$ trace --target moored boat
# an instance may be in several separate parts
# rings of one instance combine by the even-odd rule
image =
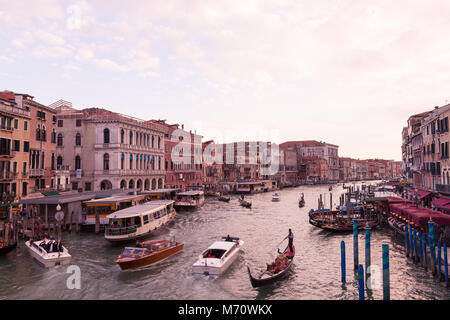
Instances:
[[[196,262],[193,264],[192,269],[194,274],[219,275],[225,272],[237,258],[240,250],[244,243],[245,242],[237,237],[222,237],[222,241],[216,241],[201,254]]]
[[[287,275],[287,274],[291,268],[295,254],[295,246],[293,246],[293,252],[290,251],[289,247],[286,248],[285,253],[279,255],[272,264],[267,264],[266,270],[259,274],[258,276],[254,277],[251,272],[250,268],[247,266],[249,276],[251,283],[254,288],[263,286],[271,284]]]
[[[273,202],[277,202],[280,201],[280,196],[276,193],[272,195],[272,200]]]
[[[2,242],[0,242],[0,255],[4,255],[8,253],[17,247],[17,242],[7,244],[7,245]]]
[[[104,236],[106,240],[114,242],[127,241],[145,237],[150,235],[165,225],[171,222],[175,219],[176,213],[173,200],[156,200],[144,204],[138,205],[114,212],[108,216],[109,222],[109,227],[106,228]]]
[[[118,256],[114,260],[122,270],[133,269],[147,266],[163,260],[183,250],[184,245],[183,243],[170,240],[150,240],[152,241],[138,242],[135,247],[125,247],[124,251]]]
[[[59,250],[55,250],[56,248],[56,243],[51,240],[46,239],[42,240],[34,241],[29,239],[26,243],[26,246],[31,256],[46,267],[52,267],[58,265],[66,265],[70,263],[71,257],[68,251],[64,246],[60,246]]]

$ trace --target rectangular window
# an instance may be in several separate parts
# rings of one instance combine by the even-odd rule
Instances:
[[[76,119],[76,127],[81,127],[82,124],[82,120],[80,119]]]
[[[143,216],[143,218],[144,224],[148,224],[149,220],[149,219],[148,215],[147,215]]]
[[[13,151],[20,151],[20,140],[14,140],[13,149],[14,147]]]
[[[431,125],[431,133],[434,134],[435,134],[435,122],[432,122]]]
[[[27,173],[27,162],[23,162],[23,168],[22,173],[25,174]]]
[[[57,121],[57,119],[55,115],[53,115],[52,118],[53,123],[56,123]]]
[[[18,129],[18,119],[14,119],[14,129]]]
[[[24,141],[23,153],[24,152],[29,152],[29,143],[28,141]]]
[[[27,195],[27,190],[28,184],[27,182],[23,182],[22,187],[22,195],[25,196]]]
[[[86,182],[85,185],[85,191],[91,191],[91,183],[90,182]]]
[[[78,182],[72,182],[72,190],[78,190]]]
[[[63,120],[58,120],[57,125],[59,127],[63,127]]]
[[[24,131],[27,131],[28,129],[28,121],[24,121]]]

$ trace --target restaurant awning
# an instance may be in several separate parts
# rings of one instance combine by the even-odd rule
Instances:
[[[441,197],[442,198],[438,198],[432,201],[432,206],[433,204],[436,208],[447,211],[450,211],[450,200],[449,198]]]
[[[409,191],[409,195],[413,197],[417,196],[418,200],[421,200],[426,197],[432,194],[429,192],[424,190],[418,189],[417,192],[415,190],[411,190]]]

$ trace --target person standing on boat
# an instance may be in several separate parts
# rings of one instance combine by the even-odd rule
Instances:
[[[290,250],[291,255],[294,251],[293,250],[293,244],[294,234],[293,234],[291,229],[289,229],[289,233],[288,236],[287,236],[282,240],[288,239],[289,241],[288,245]]]

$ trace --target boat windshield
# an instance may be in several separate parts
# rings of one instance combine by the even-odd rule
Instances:
[[[227,250],[215,249],[209,249],[203,253],[203,258],[214,258],[218,259],[222,258],[222,257],[226,251]]]
[[[125,255],[142,255],[148,251],[144,248],[125,248],[122,254]]]

